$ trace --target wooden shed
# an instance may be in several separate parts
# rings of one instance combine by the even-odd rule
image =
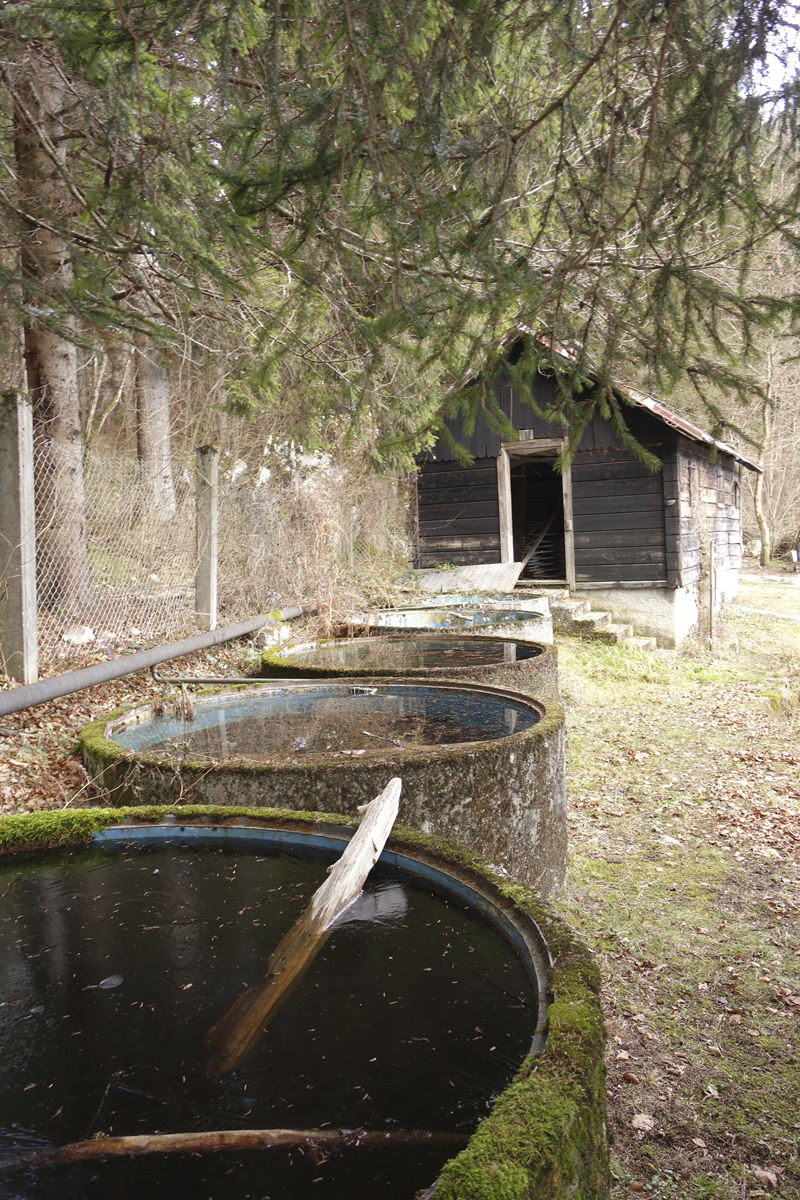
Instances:
[[[586,427],[569,468],[559,474],[554,470],[556,458],[566,443],[568,428],[544,420],[511,382],[501,375],[493,385],[497,401],[516,432],[515,440],[505,441],[479,416],[474,432],[466,437],[461,420],[447,422],[451,433],[474,457],[471,466],[462,465],[442,439],[418,460],[416,567],[526,562],[520,578],[533,582],[567,585],[573,592],[599,593],[595,598],[668,643],[679,643],[697,619],[699,588],[714,554],[718,597],[729,598],[736,593],[741,556],[740,468],[758,469],[755,463],[650,397],[626,389],[625,420],[634,438],[662,461],[660,471],[650,471],[621,440],[609,421],[595,413]],[[555,379],[539,373],[530,388],[539,411],[552,411],[556,402]]]

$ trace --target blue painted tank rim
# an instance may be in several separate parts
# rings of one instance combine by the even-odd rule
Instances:
[[[493,924],[515,947],[529,973],[538,997],[537,1025],[532,1038],[531,1053],[541,1053],[545,1048],[547,1011],[551,996],[549,988],[553,960],[541,929],[531,916],[501,905],[491,884],[459,870],[457,866],[404,850],[389,848],[382,851],[379,861],[431,886],[437,891],[475,908]],[[356,830],[346,826],[329,826],[323,830],[271,825],[252,824],[240,819],[233,824],[181,824],[177,818],[156,823],[124,821],[92,834],[91,845],[110,852],[143,847],[165,847],[175,842],[240,849],[263,849],[265,845],[288,850],[295,847],[319,854],[340,854]]]
[[[375,675],[338,678],[280,679],[264,678],[263,687],[272,694],[330,691],[343,688],[403,690],[410,691],[433,688],[441,692],[462,692],[489,695],[524,708],[532,709],[537,715],[537,722],[526,729],[507,734],[500,740],[505,743],[523,738],[539,727],[546,714],[546,706],[541,700],[511,689],[467,680],[454,681],[423,677],[411,678]],[[116,735],[131,723],[149,719],[152,715],[152,703],[129,706],[108,719],[103,726],[103,736],[113,742]],[[247,693],[246,685],[228,688],[213,686],[194,696],[193,703],[195,707],[229,698],[237,698]],[[482,740],[469,743],[450,743],[439,746],[422,747],[422,751],[456,752],[466,747],[477,748],[485,744]],[[136,752],[137,761],[156,761],[162,764],[172,761],[169,757],[154,759],[144,749]],[[237,760],[237,765],[245,765],[251,760],[243,759]],[[363,761],[371,761],[372,756],[368,751]]]

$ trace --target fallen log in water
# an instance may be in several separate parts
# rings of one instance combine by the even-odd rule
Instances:
[[[265,978],[261,984],[246,990],[217,1024],[210,1029],[206,1039],[212,1068],[224,1075],[237,1065],[250,1049],[299,982],[326,940],[335,921],[358,896],[370,871],[380,855],[397,815],[402,782],[394,777],[381,794],[367,805],[360,825],[341,857],[331,868],[329,877],[315,893],[307,907],[270,957]]]
[[[122,1137],[101,1137],[31,1152],[14,1158],[0,1159],[0,1174],[30,1167],[39,1167],[103,1159],[136,1157],[154,1154],[191,1154],[228,1152],[265,1151],[297,1147],[332,1152],[349,1148],[393,1148],[405,1146],[451,1147],[454,1151],[466,1145],[470,1137],[465,1134],[419,1130],[374,1131],[339,1129],[314,1129],[310,1130],[268,1129],[264,1130],[228,1130],[200,1133],[157,1134]]]

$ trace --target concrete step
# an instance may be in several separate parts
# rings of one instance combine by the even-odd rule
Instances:
[[[591,610],[573,618],[571,631],[587,637],[599,637],[602,631],[611,624],[611,614],[607,612],[596,612]]]
[[[590,612],[590,603],[585,600],[566,598],[550,598],[550,609],[555,627],[562,630],[570,629],[575,619]]]
[[[657,647],[657,643],[655,637],[639,636],[629,636],[620,643],[624,648],[628,649],[646,651],[654,651]]]
[[[601,626],[596,632],[595,637],[599,640],[611,644],[621,644],[633,635],[633,626],[629,624],[623,624],[614,622],[610,622],[609,624]]]
[[[547,597],[552,600],[563,598],[568,600],[570,595],[568,588],[557,585],[549,587],[543,587],[539,585],[534,581],[519,580],[515,586],[514,591],[518,593],[524,593],[530,596],[538,596]]]

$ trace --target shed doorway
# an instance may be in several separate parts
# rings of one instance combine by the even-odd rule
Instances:
[[[566,446],[566,439],[535,439],[529,437],[515,443],[502,443],[497,462],[501,562],[526,562],[520,577],[543,583],[566,583],[571,590],[575,588],[574,536],[573,531],[571,469],[566,465],[560,473],[555,471],[556,459]]]
[[[535,456],[511,462],[511,497],[514,562],[527,561],[520,578],[541,581],[566,581],[566,555],[564,533],[564,508],[561,476],[555,472],[555,458]]]

